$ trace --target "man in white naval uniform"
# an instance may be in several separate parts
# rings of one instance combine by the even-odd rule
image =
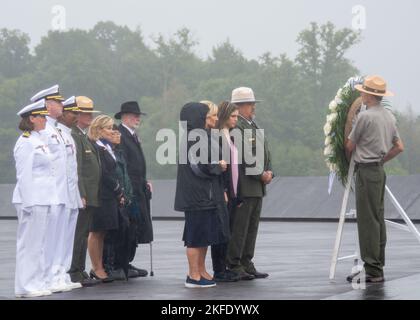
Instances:
[[[75,96],[74,96],[63,102],[63,115],[58,119],[59,123],[56,127],[60,130],[66,146],[67,172],[67,180],[69,193],[68,206],[66,206],[67,223],[62,234],[62,249],[57,251],[62,254],[61,267],[59,274],[59,282],[71,287],[72,288],[80,288],[83,286],[78,282],[72,282],[68,273],[67,272],[70,268],[72,256],[75,232],[79,208],[83,208],[83,205],[79,190],[78,183],[77,158],[76,153],[76,145],[71,133],[72,127],[77,124],[78,112]]]
[[[61,130],[57,127],[58,123],[57,119],[62,115],[63,109],[62,101],[64,100],[59,91],[59,86],[56,85],[50,88],[40,91],[31,98],[32,103],[45,98],[48,113],[45,131],[48,146],[53,158],[53,168],[55,176],[56,185],[56,189],[58,193],[59,203],[57,206],[53,206],[51,210],[51,216],[47,227],[46,242],[46,276],[48,280],[48,288],[52,293],[72,290],[72,288],[64,284],[60,279],[61,262],[63,243],[64,239],[61,235],[64,233],[68,219],[66,212],[66,207],[69,207],[69,193],[67,179],[67,155],[65,143]]]

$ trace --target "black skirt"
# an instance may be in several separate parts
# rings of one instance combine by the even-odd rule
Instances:
[[[183,236],[184,246],[191,248],[199,248],[228,242],[229,238],[229,225],[227,207],[221,204],[217,209],[198,211],[185,211],[185,223]]]
[[[99,232],[113,230],[118,229],[118,204],[116,200],[105,200],[101,199],[101,206],[94,209],[89,229],[90,232]]]

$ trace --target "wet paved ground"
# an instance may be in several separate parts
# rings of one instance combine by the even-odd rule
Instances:
[[[255,262],[258,269],[271,274],[268,279],[246,281],[230,284],[219,284],[214,289],[185,289],[184,284],[187,271],[187,264],[183,244],[180,240],[183,228],[183,221],[154,221],[155,241],[153,245],[154,267],[154,277],[132,279],[128,282],[116,282],[54,295],[40,299],[85,299],[194,300],[271,300],[347,299],[351,300],[364,299],[420,299],[420,244],[409,234],[399,230],[388,229],[387,266],[385,270],[387,281],[384,285],[370,285],[364,290],[354,290],[345,280],[352,267],[352,261],[338,263],[336,282],[330,282],[328,278],[330,261],[337,225],[336,223],[278,222],[261,222],[256,252]],[[14,299],[13,288],[15,260],[15,238],[17,221],[0,220],[0,299]],[[139,250],[135,260],[135,266],[150,269],[149,246],[144,244]],[[347,255],[353,252],[352,238],[355,225],[349,223],[346,227],[343,241],[342,252]],[[209,270],[211,270],[211,260],[209,255],[207,261]]]

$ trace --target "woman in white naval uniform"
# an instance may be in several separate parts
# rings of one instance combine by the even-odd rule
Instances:
[[[60,131],[64,140],[66,148],[67,172],[67,179],[69,195],[68,204],[65,208],[67,220],[63,231],[60,236],[59,241],[63,246],[57,250],[57,254],[61,255],[61,265],[56,281],[65,286],[72,288],[80,288],[83,286],[79,283],[72,283],[70,277],[67,272],[70,268],[71,261],[72,257],[74,238],[79,208],[83,208],[83,204],[80,195],[78,184],[77,159],[76,154],[76,146],[71,133],[72,126],[76,125],[78,108],[76,102],[76,101],[74,96],[63,102],[63,114],[59,119],[57,127]]]
[[[14,158],[16,163],[17,181],[12,201],[17,210],[18,222],[15,285],[15,297],[35,297],[52,294],[46,287],[46,266],[45,253],[47,226],[51,215],[51,208],[59,203],[55,184],[55,180],[52,157],[41,131],[45,129],[46,124],[45,113],[46,115],[45,101],[41,100],[24,108],[18,113],[22,118],[19,128],[24,132],[19,138],[14,149]]]
[[[56,85],[52,87],[39,92],[32,97],[31,101],[37,101],[44,98],[49,116],[46,117],[47,121],[45,129],[45,134],[48,147],[53,157],[53,166],[55,174],[55,188],[57,191],[59,201],[58,205],[52,207],[51,214],[47,227],[46,250],[46,275],[48,282],[48,289],[54,293],[64,291],[68,291],[72,289],[71,287],[66,285],[61,281],[59,276],[61,268],[62,258],[61,253],[64,239],[60,236],[64,233],[68,219],[67,220],[66,209],[69,205],[69,193],[67,181],[67,170],[66,149],[64,140],[60,131],[57,127],[58,123],[57,119],[62,115],[63,109],[62,101],[64,100],[59,92],[59,86]]]

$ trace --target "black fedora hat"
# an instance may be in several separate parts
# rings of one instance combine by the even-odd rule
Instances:
[[[143,115],[147,115],[146,113],[142,113],[138,104],[136,101],[128,101],[130,102],[126,102],[121,105],[121,111],[117,113],[114,115],[115,119],[121,119],[122,114],[130,113],[134,114]]]

